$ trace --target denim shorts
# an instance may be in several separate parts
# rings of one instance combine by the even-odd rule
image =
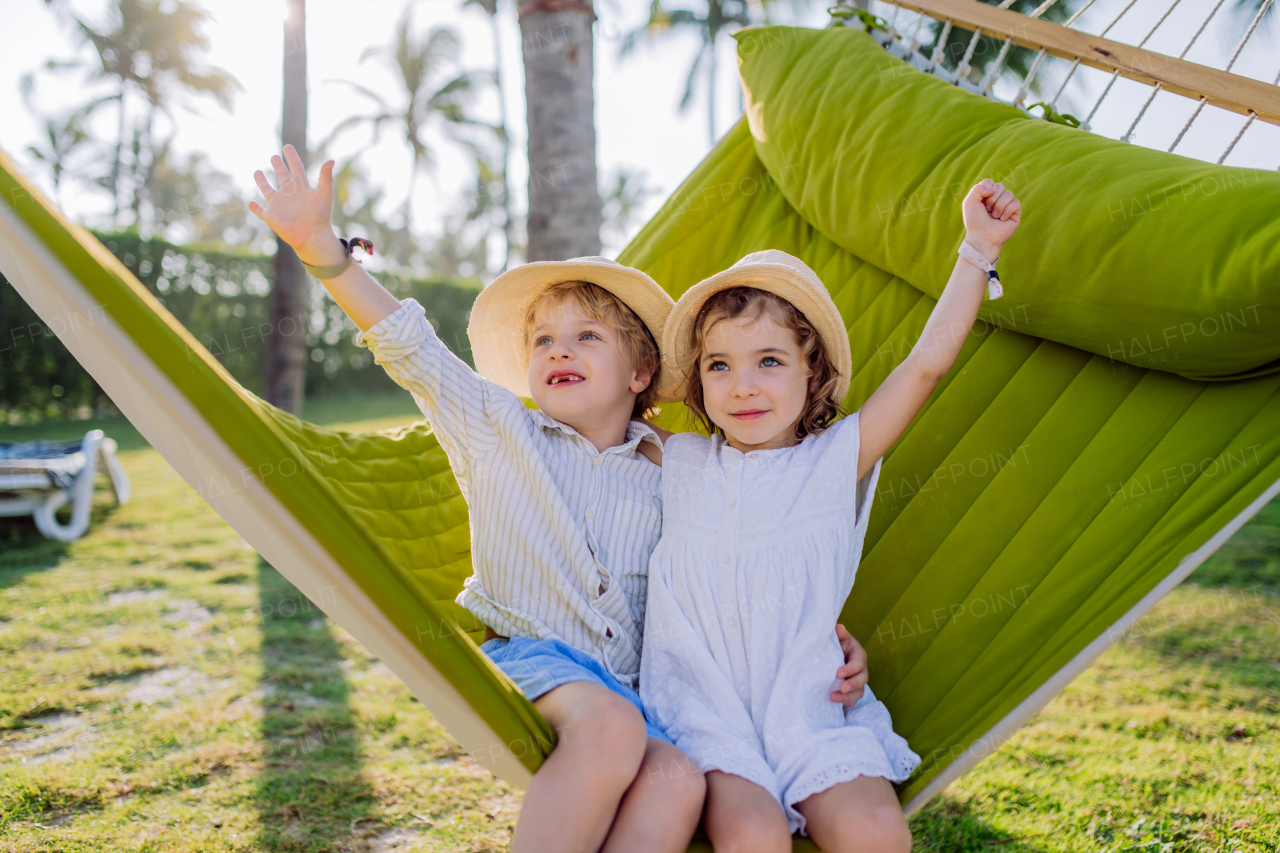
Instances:
[[[573,682],[588,682],[598,684],[627,699],[643,714],[644,709],[638,694],[607,671],[602,664],[583,652],[558,639],[536,640],[518,637],[513,639],[495,638],[485,642],[479,647],[521,690],[529,700],[533,701],[556,687]],[[647,736],[669,743],[673,742],[646,717]]]

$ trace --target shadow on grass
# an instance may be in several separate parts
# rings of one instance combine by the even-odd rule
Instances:
[[[969,804],[944,796],[936,798],[909,819],[913,837],[913,851],[935,853],[977,853],[983,851],[1002,850],[1011,853],[1043,853],[1043,848],[1033,843],[1034,839],[1017,837],[991,826],[976,815]]]
[[[71,543],[44,537],[36,527],[32,516],[0,517],[0,588],[11,587],[21,581],[26,575],[55,567],[67,556]],[[118,507],[113,499],[104,497],[99,493],[91,507],[89,531],[86,535],[91,535],[95,528],[105,523]],[[70,521],[71,509],[69,504],[58,511],[57,517],[60,522],[66,523]]]
[[[62,561],[69,549],[69,543],[46,538],[38,531],[31,516],[0,518],[0,587],[11,587],[20,582],[27,574],[52,568]],[[96,506],[93,520],[97,521]]]
[[[363,760],[355,718],[349,703],[350,688],[344,675],[342,650],[317,607],[260,557],[258,571],[263,660],[261,741],[263,748],[262,771],[255,795],[259,819],[258,849],[270,851],[329,851],[340,848],[339,839],[359,835],[360,823],[374,820],[378,802],[360,770]]]

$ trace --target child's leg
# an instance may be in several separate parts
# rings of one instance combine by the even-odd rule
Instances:
[[[638,773],[625,795],[603,849],[605,853],[633,851],[684,853],[701,817],[706,787],[704,777],[694,762],[673,744],[649,736],[646,752]]]
[[[707,773],[706,816],[706,830],[716,853],[787,853],[793,848],[788,821],[779,803],[768,790],[740,776],[713,770]]]
[[[603,844],[623,796],[635,778],[647,746],[646,724],[642,713],[624,697],[600,685],[582,680],[563,684],[541,696],[533,703],[560,737],[552,753],[535,774],[523,802],[511,848],[514,853],[595,853]]]
[[[882,777],[859,776],[813,795],[796,804],[795,808],[805,817],[807,833],[820,848],[828,853],[909,853],[912,846],[911,835],[897,797],[890,783]]]

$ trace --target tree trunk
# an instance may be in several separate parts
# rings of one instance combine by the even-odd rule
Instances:
[[[518,10],[525,70],[528,123],[529,198],[527,260],[536,261],[598,255],[600,251],[601,202],[599,194],[595,150],[592,23],[596,20],[590,3],[577,0],[533,0],[521,4]]]
[[[117,139],[111,175],[111,186],[113,197],[113,228],[119,229],[120,204],[119,199],[119,186],[122,166],[125,120],[125,96],[126,86],[122,80],[118,102],[119,106]]]
[[[300,414],[303,398],[306,362],[306,335],[310,282],[296,254],[288,244],[277,238],[277,250],[274,261],[274,282],[270,306],[271,327],[268,332],[264,385],[266,401],[293,414]],[[287,0],[289,11],[284,30],[282,143],[294,145],[305,165],[309,160],[306,139],[307,101],[305,27],[305,0]]]
[[[403,218],[403,227],[407,236],[412,236],[412,203],[416,185],[416,180],[420,167],[419,159],[415,151],[411,164],[411,173],[408,180],[407,195],[404,203]]]

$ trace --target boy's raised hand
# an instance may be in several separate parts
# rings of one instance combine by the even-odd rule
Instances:
[[[985,178],[971,189],[962,203],[962,215],[967,234],[966,239],[992,262],[997,258],[1000,248],[1014,233],[1020,223],[1021,205],[1012,192],[1000,184]]]
[[[332,231],[333,177],[334,160],[327,161],[321,168],[317,186],[310,187],[304,166],[293,145],[284,145],[284,158],[277,155],[271,158],[278,184],[274,189],[262,170],[255,172],[254,180],[268,202],[265,208],[255,200],[249,203],[249,210],[266,222],[280,238],[292,246],[304,262],[319,265],[337,262],[341,257],[333,258],[333,250],[342,251]]]

